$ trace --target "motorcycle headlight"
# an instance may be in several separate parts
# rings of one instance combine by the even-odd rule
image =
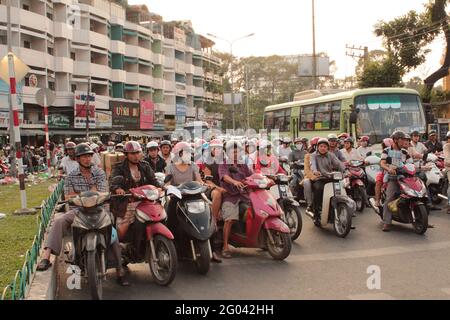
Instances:
[[[285,175],[281,175],[280,177],[279,175],[279,181],[282,182],[287,182],[289,181],[289,177]]]
[[[343,174],[340,172],[335,172],[333,175],[333,179],[336,180],[342,180],[343,178]]]
[[[144,222],[142,223],[149,222],[151,221],[149,217],[142,211],[138,209],[136,209],[136,215],[139,221]]]
[[[198,202],[187,202],[186,204],[188,212],[194,214],[199,214],[205,212],[205,208],[206,206],[205,202],[201,201],[196,201]]]
[[[153,189],[154,190],[145,190],[143,191],[147,199],[151,201],[154,201],[159,199],[159,195],[158,191]]]

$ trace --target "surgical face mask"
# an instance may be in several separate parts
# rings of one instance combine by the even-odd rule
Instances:
[[[181,161],[186,164],[192,163],[191,162],[191,157],[190,153],[183,153],[182,158],[181,156]]]
[[[301,144],[296,144],[296,148],[298,151],[302,151],[304,149],[304,145],[300,143]]]

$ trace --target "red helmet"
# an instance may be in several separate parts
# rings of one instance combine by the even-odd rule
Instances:
[[[337,137],[340,139],[345,139],[349,137],[350,135],[347,133],[342,133]]]
[[[129,141],[125,144],[123,152],[126,153],[133,153],[142,152],[142,148],[140,144],[138,142],[134,141]]]
[[[176,155],[178,154],[182,151],[186,151],[191,152],[191,144],[186,142],[180,142],[176,144],[173,149],[173,153]]]
[[[213,139],[212,141],[211,139],[209,146],[212,148],[223,148],[223,142],[222,144],[221,140],[217,139]]]
[[[322,138],[318,137],[313,137],[315,138],[312,138],[310,142],[311,146],[313,146],[317,145],[318,141]]]
[[[363,136],[360,138],[360,142],[369,142],[370,140],[371,139],[367,136]]]
[[[387,138],[383,140],[383,144],[388,148],[392,146],[394,142],[393,143],[393,139],[389,138]]]

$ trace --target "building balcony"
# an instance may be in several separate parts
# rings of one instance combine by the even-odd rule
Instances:
[[[204,89],[201,87],[195,87],[194,85],[193,94],[194,96],[203,97],[204,95]]]
[[[175,58],[171,57],[169,57],[165,56],[164,59],[164,67],[171,69],[174,69],[175,62]]]
[[[108,65],[104,65],[92,63],[90,65],[90,76],[93,77],[105,79],[110,79],[111,77],[111,70]]]
[[[191,64],[185,64],[185,72],[188,74],[195,74],[195,66]]]
[[[191,85],[186,85],[186,95],[190,95],[191,96],[195,95],[195,87]]]
[[[164,79],[160,78],[153,78],[153,88],[155,89],[159,89],[163,90],[164,88],[164,81],[165,83]]]
[[[74,62],[72,59],[64,57],[54,57],[54,69],[52,69],[56,72],[73,73]]]
[[[138,74],[139,84],[140,86],[153,87],[153,77],[149,75],[143,74]]]
[[[66,23],[58,22],[54,22],[53,27],[53,36],[56,38],[61,38],[70,39],[70,41],[73,37],[73,27],[70,26]]]
[[[153,52],[152,57],[153,57],[152,62],[157,65],[163,65],[164,63],[164,56],[162,54],[154,53]]]
[[[199,76],[203,77],[204,76],[204,72],[202,67],[194,66],[194,74],[195,76]]]
[[[165,80],[164,83],[164,90],[168,92],[175,92],[176,86],[175,88],[175,83],[176,82],[172,81]]]
[[[139,47],[137,49],[137,57],[144,60],[151,61],[152,53],[151,49],[147,48]]]
[[[124,42],[116,40],[111,40],[110,44],[111,48],[111,52],[120,54],[125,55],[126,51],[126,45]]]
[[[90,38],[90,42],[91,44],[101,48],[110,49],[110,40],[108,36],[106,35],[91,31],[89,32]]]
[[[186,72],[185,65],[186,65],[184,61],[181,61],[177,59],[175,59],[175,72],[179,73],[180,74],[185,74]]]
[[[110,97],[108,96],[100,95],[96,95],[96,99],[95,103],[96,109],[107,110],[109,110],[109,103]]]
[[[112,69],[111,71],[112,79],[110,79],[114,82],[123,82],[123,83],[127,82],[127,72],[123,70],[116,69]]]
[[[126,83],[135,85],[139,85],[139,73],[133,72],[127,72],[127,77],[126,75],[127,80]]]
[[[218,102],[222,102],[223,100],[223,96],[220,94],[214,94],[213,99],[214,97],[214,100]]]

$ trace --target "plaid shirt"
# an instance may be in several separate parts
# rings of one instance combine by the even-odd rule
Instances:
[[[94,186],[98,192],[108,192],[107,180],[105,172],[101,169],[96,166],[91,166],[91,178],[89,182],[82,174],[79,167],[71,172],[65,179],[64,188],[64,192],[66,195],[71,193],[75,193],[80,194],[80,193],[90,191]]]

